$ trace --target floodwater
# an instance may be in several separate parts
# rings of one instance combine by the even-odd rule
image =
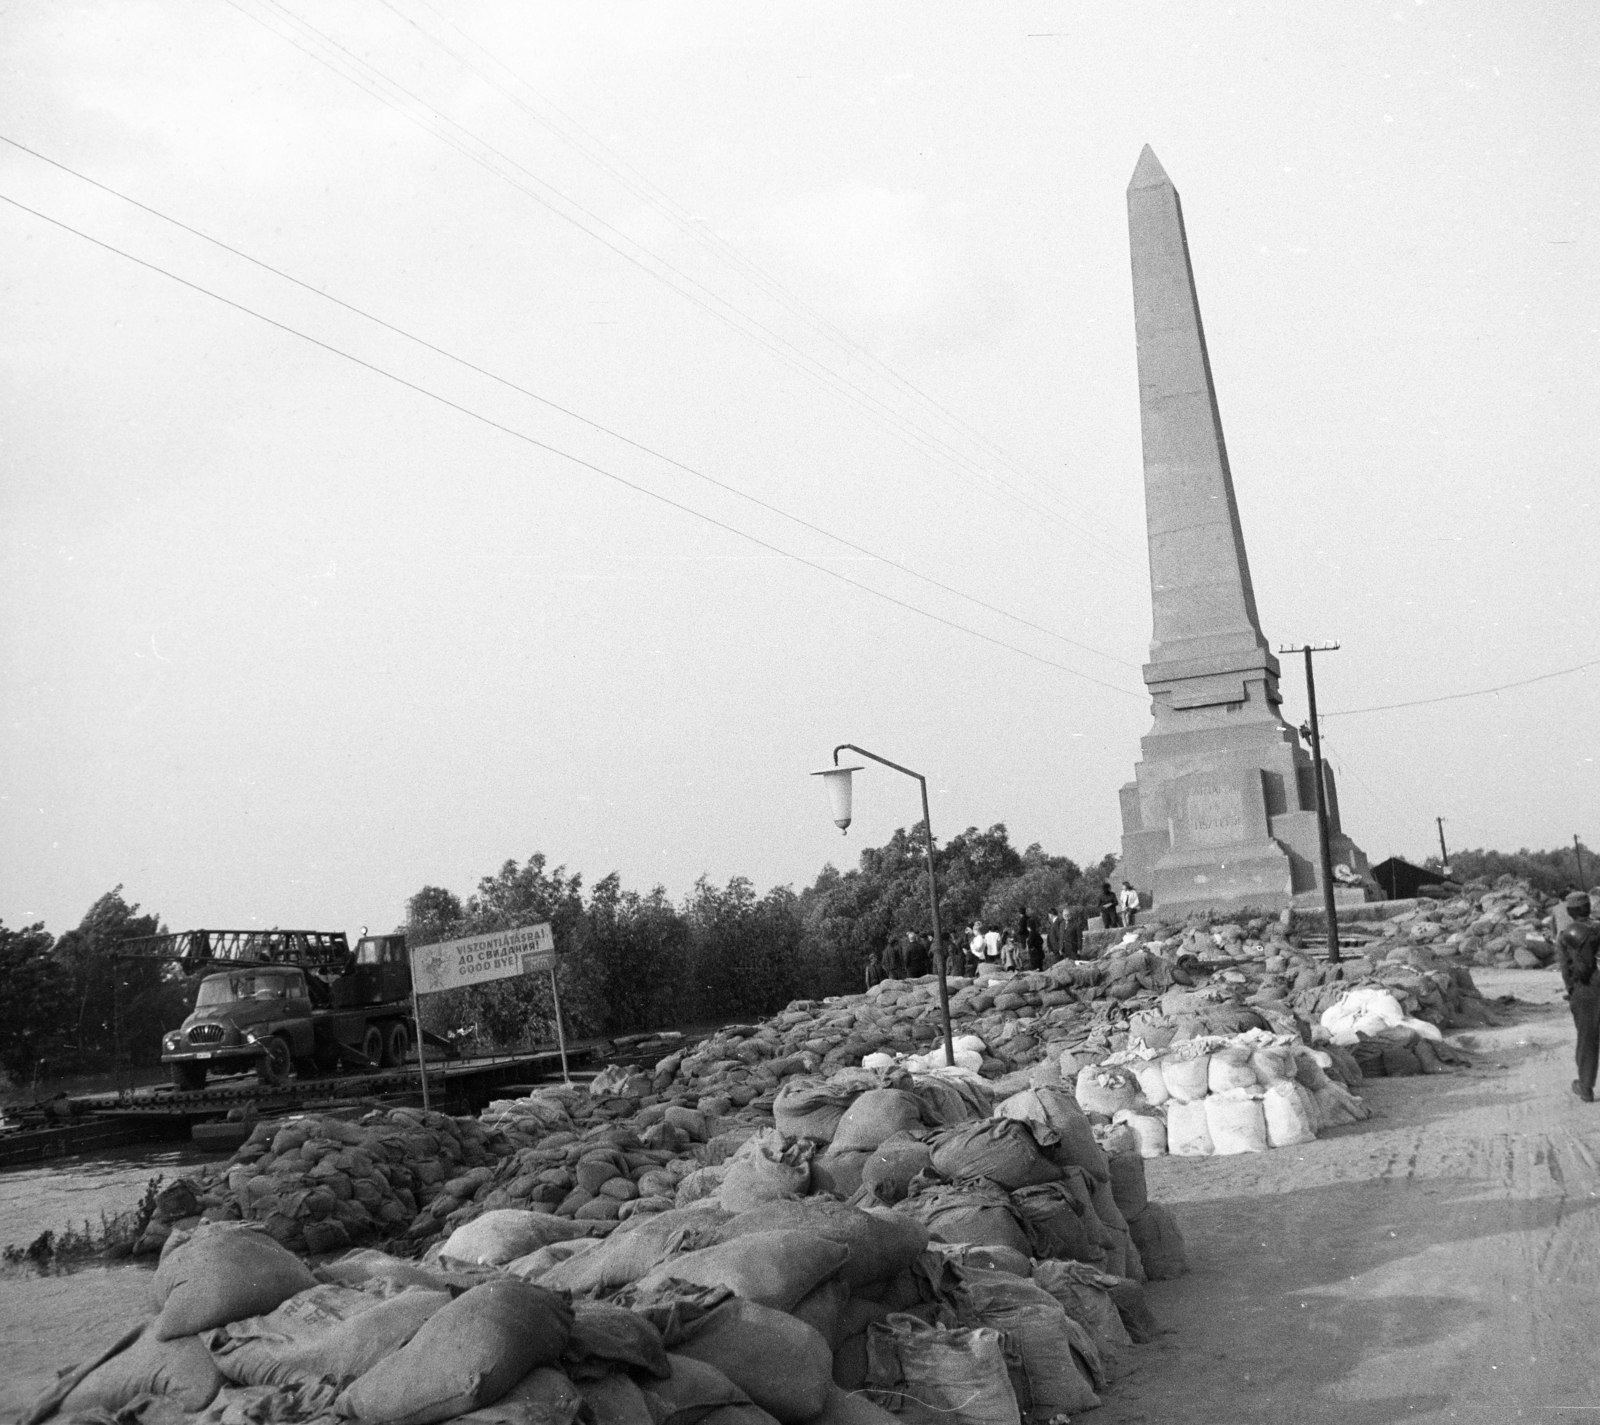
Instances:
[[[41,1272],[30,1266],[0,1267],[0,1420],[12,1420],[53,1381],[57,1372],[99,1351],[151,1310],[149,1283],[154,1261]],[[98,1229],[102,1212],[109,1216],[137,1205],[148,1181],[159,1173],[169,1182],[191,1166],[217,1159],[185,1146],[113,1150],[90,1157],[66,1157],[28,1168],[0,1172],[0,1245],[26,1246],[46,1230],[59,1233],[69,1225],[81,1231],[85,1220]]]

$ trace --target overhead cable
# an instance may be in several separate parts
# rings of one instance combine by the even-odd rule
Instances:
[[[0,132],[0,141],[98,190],[108,194],[317,297],[521,395],[704,482],[945,593],[1103,659],[1131,668],[1139,666],[967,593],[882,554],[636,440],[600,422],[432,342],[273,265],[229,243],[168,214]]]
[[[904,610],[1121,695],[1142,700],[1144,695],[1108,682],[897,597],[792,551],[563,449],[474,410],[431,389],[127,251],[0,192],[1,201],[111,253],[388,380],[453,411],[733,535],[779,556],[803,565]]]
[[[389,87],[517,172],[620,240],[613,241],[496,166],[461,140],[427,123],[366,82],[267,23],[236,0],[227,0],[230,6],[481,167],[747,339],[755,342],[808,379],[817,381],[932,460],[956,474],[980,480],[1033,513],[1054,520],[1099,548],[1128,570],[1135,568],[1121,551],[1103,543],[1062,512],[1040,504],[1004,480],[984,473],[970,458],[939,435],[927,431],[847,377],[832,370],[779,333],[570,198],[527,167],[430,105],[427,101],[276,0],[257,0],[379,83]],[[619,241],[640,250],[678,281],[674,281],[620,245]]]
[[[1415,707],[1484,696],[1527,686],[1577,673],[1600,665],[1600,659],[1592,659],[1579,665],[1492,687],[1391,704],[1356,709],[1321,713],[1322,718],[1345,717]]]

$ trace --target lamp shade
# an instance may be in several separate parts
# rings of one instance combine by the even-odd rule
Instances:
[[[847,831],[852,819],[852,775],[854,771],[861,770],[860,766],[831,768],[812,774],[823,778],[829,797],[835,823],[842,831]]]

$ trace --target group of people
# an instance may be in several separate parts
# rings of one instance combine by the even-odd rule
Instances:
[[[1041,970],[1063,959],[1081,959],[1086,916],[1080,908],[1069,905],[1050,909],[1043,917],[1035,910],[1022,909],[1009,924],[997,925],[976,920],[964,931],[950,937],[950,972],[972,976],[983,966],[1005,970]],[[863,969],[867,988],[883,979],[915,977],[931,973],[937,968],[931,936],[910,929],[902,935],[890,934],[879,951],[868,952]]]
[[[1140,894],[1127,880],[1123,880],[1121,892],[1113,889],[1109,881],[1103,882],[1097,904],[1103,929],[1133,926],[1141,906]]]

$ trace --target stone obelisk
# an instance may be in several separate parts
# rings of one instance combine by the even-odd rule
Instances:
[[[1149,146],[1141,154],[1128,195],[1153,621],[1150,661],[1142,669],[1155,717],[1132,782],[1122,788],[1123,856],[1120,872],[1157,910],[1280,908],[1300,897],[1321,898],[1313,762],[1279,712],[1279,666],[1261,629],[1204,336],[1179,196]],[[1345,898],[1362,899],[1367,860],[1341,832],[1331,772],[1326,777],[1334,860],[1356,883]]]

